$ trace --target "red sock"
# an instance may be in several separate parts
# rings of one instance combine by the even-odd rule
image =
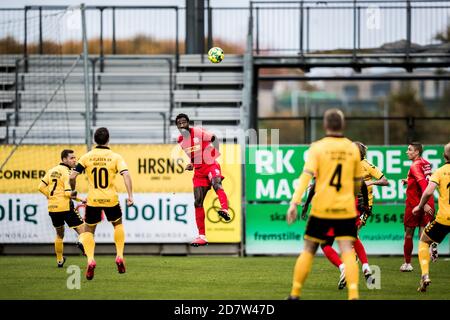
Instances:
[[[228,209],[228,201],[227,196],[223,189],[218,189],[217,188],[216,193],[218,196],[220,204],[222,209]]]
[[[322,250],[329,261],[337,267],[339,267],[342,263],[342,262],[339,256],[335,250],[332,247],[328,245],[322,247]]]
[[[404,258],[406,263],[410,263],[413,249],[413,241],[412,237],[409,236],[405,236],[404,243]]]
[[[196,207],[195,210],[196,222],[199,233],[199,235],[205,235],[205,212],[203,207]]]
[[[367,256],[365,249],[362,243],[359,238],[354,242],[354,248],[356,252],[358,257],[362,264],[368,263],[368,259]]]

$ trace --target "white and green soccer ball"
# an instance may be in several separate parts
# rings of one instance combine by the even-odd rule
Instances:
[[[213,63],[220,63],[224,58],[224,53],[222,49],[218,47],[212,47],[208,52],[208,56],[209,60]]]

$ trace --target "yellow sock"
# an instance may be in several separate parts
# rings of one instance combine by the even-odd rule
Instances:
[[[114,241],[115,241],[117,257],[123,258],[124,249],[125,235],[124,231],[123,224],[119,224],[115,226],[114,227]]]
[[[355,299],[359,299],[358,280],[359,282],[359,271],[357,263],[355,259],[355,255],[353,251],[349,251],[342,254],[342,260],[345,266],[345,276],[347,284],[348,290],[348,299],[351,300]]]
[[[418,254],[420,265],[422,271],[422,275],[428,274],[429,272],[429,267],[430,257],[429,250],[429,246],[430,245],[425,242],[421,241],[419,241],[419,245]]]
[[[303,251],[297,260],[294,269],[293,283],[292,285],[291,296],[295,297],[299,297],[301,294],[301,290],[304,283],[311,269],[314,255],[307,251]]]
[[[90,232],[82,232],[79,237],[79,241],[83,244],[87,258],[88,258],[88,263],[92,262],[94,259],[95,244],[94,235]]]
[[[57,260],[57,262],[62,262],[63,260],[63,239],[58,236],[57,236],[54,243],[56,256]]]

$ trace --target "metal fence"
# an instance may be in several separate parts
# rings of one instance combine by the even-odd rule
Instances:
[[[254,51],[258,54],[283,54],[320,52],[325,50],[346,51],[369,50],[375,48],[386,49],[386,43],[405,41],[396,45],[391,45],[392,49],[408,54],[421,49],[417,46],[427,46],[432,50],[441,42],[436,38],[439,33],[447,34],[447,29],[449,25],[450,5],[447,1],[416,1],[412,0],[400,1],[387,1],[383,0],[375,1],[282,1],[273,2],[251,1],[251,14],[253,19]]]
[[[179,42],[179,8],[175,6],[86,6],[86,20],[89,45],[89,53],[94,54],[140,54],[159,53],[176,54],[180,53]],[[9,52],[12,53],[23,53],[25,57],[29,53],[46,54],[45,41],[52,41],[52,34],[45,31],[46,16],[56,11],[67,10],[67,6],[26,6],[22,8],[9,9],[0,8],[0,24],[13,23],[18,26],[15,30],[0,30],[0,40],[9,37],[13,37],[21,48],[21,52]],[[62,44],[62,53],[70,54],[71,46],[81,45],[81,32],[77,32],[76,18],[68,20],[68,24],[73,23],[73,25],[68,25],[64,32]]]
[[[305,1],[251,1],[249,7],[210,7],[208,2],[204,9],[205,29],[205,52],[211,46],[224,46],[227,53],[244,53],[249,17],[253,18],[254,51],[258,54],[300,54],[330,50],[359,51],[388,48],[407,53],[428,49],[438,51],[442,39],[438,39],[439,34],[446,37],[449,24],[450,8],[448,1],[383,0],[369,1],[356,0],[330,1]],[[86,6],[86,13],[90,53],[101,54],[149,54],[153,53],[180,54],[184,51],[185,21],[185,8],[173,6]],[[0,25],[12,20],[22,21],[23,26],[6,34],[0,30],[0,39],[10,36],[18,41],[24,53],[46,53],[44,43],[52,36],[42,33],[42,24],[46,24],[45,15],[54,10],[60,10],[67,7],[43,6],[27,6],[23,8],[9,9],[0,8]],[[25,22],[31,18],[37,21],[37,26],[32,28]],[[68,40],[77,41],[82,39],[69,35],[64,35]],[[69,46],[62,50],[70,50]],[[68,41],[67,45],[74,43]]]
[[[406,117],[390,116],[386,117],[378,116],[346,116],[346,135],[351,139],[363,141],[365,144],[380,145],[388,145],[405,144],[415,141],[419,141],[425,144],[444,144],[448,143],[450,135],[450,130],[448,126],[450,120],[450,116],[434,117]],[[279,129],[279,143],[284,144],[308,144],[324,136],[323,124],[323,117],[315,116],[306,116],[294,117],[290,116],[288,117],[260,117],[258,120],[258,128],[263,129]]]

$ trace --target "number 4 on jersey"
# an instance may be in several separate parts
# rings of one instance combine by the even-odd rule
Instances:
[[[329,183],[329,185],[335,187],[337,191],[338,192],[339,192],[342,186],[341,181],[342,168],[342,164],[338,164],[335,170]],[[335,181],[336,180],[338,181]]]

